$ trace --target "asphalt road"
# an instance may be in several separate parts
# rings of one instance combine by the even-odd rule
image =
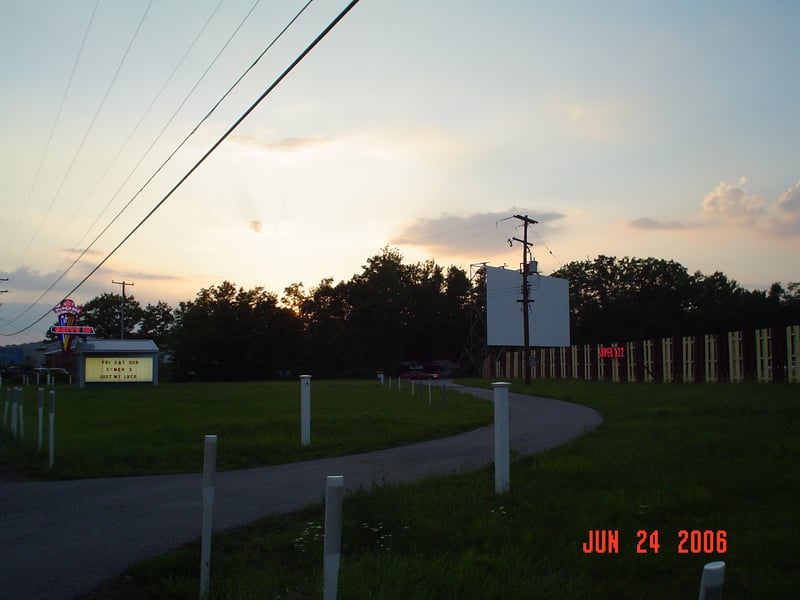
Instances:
[[[7,600],[70,599],[89,592],[136,561],[162,554],[201,537],[202,475],[197,474],[45,482],[5,482],[0,485],[0,598]],[[345,492],[383,482],[410,482],[424,477],[474,469],[493,461],[494,427],[490,426],[456,436],[375,452],[277,466],[216,473],[213,523],[215,531],[227,530],[275,513],[287,513],[324,499],[326,475],[344,475]],[[591,430],[602,422],[601,414],[582,405],[510,393],[509,398],[511,447],[522,455],[540,452],[564,443]],[[491,401],[492,391],[469,388],[459,388]]]

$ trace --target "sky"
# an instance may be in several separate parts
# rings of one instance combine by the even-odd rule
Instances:
[[[341,0],[249,0],[0,0],[0,279],[0,345],[40,340],[56,319],[50,309],[68,295],[79,305],[103,293],[121,293],[120,280],[141,305],[163,301],[175,306],[226,280],[246,289],[260,286],[280,296],[287,285],[300,282],[309,290],[326,278],[348,280],[385,246],[399,249],[407,262],[430,260],[468,270],[474,262],[518,268],[522,254],[518,214],[540,221],[528,231],[541,272],[548,274],[569,262],[605,255],[677,260],[691,272],[722,272],[749,289],[800,280],[800,86],[797,45],[800,3],[789,1],[511,1],[361,0],[283,80],[277,79],[348,4]],[[273,88],[235,128],[231,128],[269,88]]]

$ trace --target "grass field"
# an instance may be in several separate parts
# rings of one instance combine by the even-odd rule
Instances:
[[[492,410],[490,403],[448,390],[444,399],[440,388],[433,387],[429,404],[427,383],[415,385],[416,396],[411,396],[409,383],[404,381],[402,390],[382,386],[376,381],[311,381],[311,446],[303,447],[300,442],[300,384],[294,382],[206,384],[166,384],[153,387],[122,387],[79,389],[67,386],[56,387],[55,462],[53,470],[48,469],[46,425],[42,452],[37,452],[37,388],[27,388],[24,405],[25,438],[21,444],[13,441],[7,428],[0,434],[0,470],[40,478],[77,478],[194,472],[202,471],[204,435],[218,435],[217,469],[222,470],[277,464],[361,452],[454,434],[490,423]],[[5,388],[0,398],[5,403]]]
[[[723,598],[790,598],[800,589],[800,561],[798,557],[800,470],[800,386],[776,385],[609,384],[574,381],[554,381],[531,385],[530,393],[580,402],[601,411],[606,421],[597,430],[563,447],[512,462],[510,493],[495,495],[491,468],[468,474],[427,480],[411,485],[386,485],[345,498],[339,597],[348,599],[535,598],[629,598],[668,599],[697,597],[702,566],[716,559],[728,563]],[[273,517],[213,539],[211,598],[321,598],[323,506],[312,506],[298,514]],[[141,563],[91,597],[106,598],[196,598],[199,574],[199,546],[192,545],[172,554]],[[581,548],[590,530],[618,531],[618,553],[585,554]],[[691,543],[711,532],[711,545]],[[515,382],[510,391],[523,392],[524,386]]]

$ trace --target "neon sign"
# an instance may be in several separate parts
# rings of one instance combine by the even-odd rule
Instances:
[[[93,327],[89,326],[61,325],[57,325],[50,328],[51,333],[58,335],[95,335],[95,331]]]
[[[74,326],[77,317],[83,310],[70,299],[64,299],[61,303],[52,309],[58,316],[58,321],[59,325],[54,327],[64,328],[64,332],[57,332],[61,339],[62,351],[68,354],[72,337],[75,332],[70,331]]]
[[[624,346],[616,346],[610,347],[598,346],[598,357],[601,358],[616,358],[616,359],[625,357],[625,350]]]

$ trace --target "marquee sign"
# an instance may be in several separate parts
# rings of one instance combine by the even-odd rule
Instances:
[[[129,383],[154,382],[153,358],[145,356],[104,356],[96,357],[92,356],[85,359],[85,383]]]

